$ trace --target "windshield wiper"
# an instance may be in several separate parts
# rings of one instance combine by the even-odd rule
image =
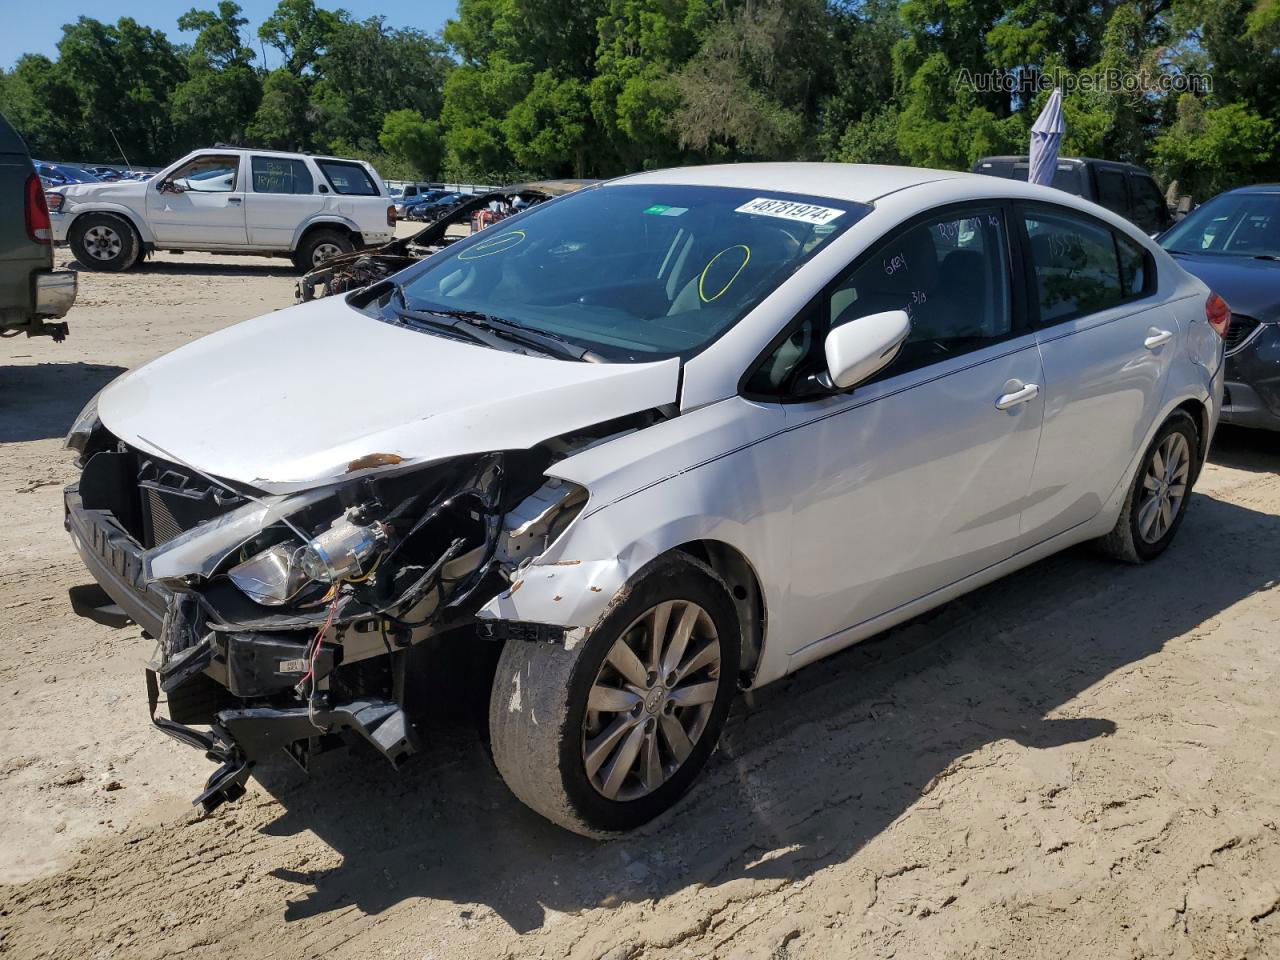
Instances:
[[[1280,255],[1272,254],[1261,254],[1259,255],[1254,255],[1254,259],[1273,261],[1280,261]]]
[[[475,341],[500,349],[512,343],[535,349],[547,355],[582,362],[604,362],[599,355],[556,334],[535,330],[502,318],[470,310],[429,307],[423,308],[410,307],[400,284],[393,284],[393,296],[401,304],[393,308],[402,318],[466,336]]]

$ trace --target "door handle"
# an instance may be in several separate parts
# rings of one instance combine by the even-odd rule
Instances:
[[[996,408],[1000,410],[1006,410],[1031,400],[1038,396],[1039,388],[1038,384],[1025,384],[1019,388],[1000,396],[995,403]],[[1012,384],[1006,384],[1007,390]]]
[[[242,198],[238,197],[231,197],[227,198],[227,204],[239,204],[242,202]]]
[[[1167,343],[1173,339],[1174,335],[1171,331],[1163,330],[1155,327],[1151,327],[1148,332],[1148,336],[1144,341],[1144,346],[1150,350],[1154,350]]]

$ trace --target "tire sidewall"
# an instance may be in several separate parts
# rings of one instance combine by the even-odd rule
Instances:
[[[660,815],[688,791],[715,748],[736,691],[740,654],[740,638],[736,612],[722,582],[703,565],[683,559],[675,563],[660,563],[647,575],[642,575],[630,594],[612,609],[585,640],[583,650],[571,672],[566,702],[567,712],[558,750],[563,789],[577,815],[594,829],[611,833],[631,829]],[[722,648],[720,685],[708,723],[685,763],[667,782],[649,795],[627,802],[612,801],[599,794],[586,775],[581,740],[589,691],[610,648],[626,628],[651,607],[668,600],[687,600],[701,605],[715,624]]]
[[[110,272],[118,272],[128,269],[138,259],[140,240],[134,227],[123,218],[109,214],[91,214],[77,218],[71,229],[70,244],[77,262],[86,269]],[[121,237],[121,251],[117,257],[105,261],[92,256],[85,247],[84,235],[95,226],[108,226]]]
[[[318,268],[323,265],[313,264],[314,253],[317,247],[322,244],[328,242],[343,248],[343,253],[353,252],[355,247],[348,237],[332,230],[322,228],[307,236],[300,246],[295,264],[304,273]]]
[[[1165,422],[1145,451],[1132,487],[1128,514],[1129,530],[1134,550],[1142,561],[1151,560],[1163,553],[1171,543],[1186,515],[1200,466],[1199,432],[1191,417],[1184,412],[1179,412]],[[1182,433],[1189,446],[1190,460],[1185,495],[1168,530],[1155,542],[1145,541],[1137,524],[1143,489],[1143,481],[1154,451],[1174,432]]]

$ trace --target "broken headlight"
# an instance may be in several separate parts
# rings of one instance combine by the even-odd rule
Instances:
[[[98,401],[102,391],[98,391],[85,405],[72,424],[66,436],[63,447],[74,451],[80,456],[84,456],[89,446],[91,438],[101,425],[98,413]]]
[[[295,557],[302,548],[298,541],[287,541],[268,548],[229,570],[228,577],[251,600],[266,606],[281,606],[298,594],[308,581],[307,576],[295,561]]]
[[[368,561],[389,546],[386,526],[379,521],[363,526],[353,521],[361,511],[351,510],[333,522],[328,529],[305,543],[292,539],[271,546],[230,569],[227,576],[250,599],[267,606],[285,605],[311,583],[333,584],[340,581],[362,577],[374,568]]]
[[[386,546],[388,539],[385,525],[379,521],[365,526],[355,523],[353,518],[357,513],[353,510],[334,522],[328,530],[311,540],[299,553],[298,562],[307,577],[323,583],[332,583],[362,575],[363,563]]]

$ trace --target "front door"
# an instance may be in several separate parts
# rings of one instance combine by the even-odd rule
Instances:
[[[1018,550],[1020,513],[1030,482],[1043,413],[1041,364],[1033,333],[1021,322],[1020,293],[1011,282],[1009,214],[1004,204],[951,207],[915,221],[860,258],[846,277],[832,285],[800,328],[764,364],[752,382],[763,393],[772,385],[793,397],[787,405],[788,431],[778,452],[794,470],[791,613],[797,628],[785,641],[795,650],[837,635],[1005,559]],[[812,400],[796,399],[821,363],[821,343],[830,327],[889,309],[907,309],[913,331],[896,359],[872,381],[847,392]],[[795,363],[788,355],[814,358]]]
[[[243,179],[238,155],[201,154],[167,175],[152,182],[147,192],[147,219],[158,244],[163,247],[188,245],[196,248],[223,246],[244,247],[247,239],[245,220]]]

